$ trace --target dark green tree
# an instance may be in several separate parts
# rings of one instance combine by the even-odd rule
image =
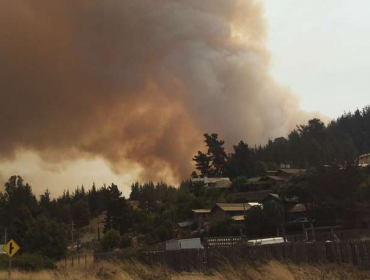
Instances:
[[[52,220],[48,219],[44,217],[41,217],[29,222],[29,228],[26,235],[26,241],[22,246],[22,250],[29,253],[36,254],[49,257],[58,260],[65,256],[67,252],[67,229],[66,225],[58,223]]]
[[[119,231],[111,229],[112,230],[108,230],[103,237],[100,243],[100,245],[103,251],[110,251],[116,248],[120,248],[121,238]]]
[[[200,151],[198,151],[198,154],[193,157],[193,162],[194,160],[196,168],[200,173],[202,178],[203,177],[213,176],[213,171],[211,167],[211,157],[204,153]]]
[[[213,176],[218,177],[223,177],[227,176],[227,155],[225,151],[224,145],[224,141],[218,139],[218,134],[213,134],[209,135],[208,133],[204,134],[206,146],[208,147],[208,151],[207,154],[210,158],[212,162],[213,172],[214,172]]]

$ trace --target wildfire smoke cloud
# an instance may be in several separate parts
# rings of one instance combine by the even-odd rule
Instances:
[[[251,143],[257,143],[271,137],[283,135],[297,123],[309,117],[299,109],[299,102],[288,90],[275,82],[269,73],[270,55],[265,45],[267,30],[263,7],[260,1],[246,0],[71,0],[11,0],[0,4],[0,122],[0,156],[4,159],[10,158],[20,151],[29,150],[37,153],[46,161],[72,160],[83,157],[101,157],[108,161],[115,172],[125,172],[129,163],[138,163],[142,169],[141,178],[153,179],[171,177],[176,179],[190,175],[192,154],[202,146],[202,132],[217,132],[229,143],[244,139]]]

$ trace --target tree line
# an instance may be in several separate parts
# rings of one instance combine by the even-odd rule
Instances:
[[[244,177],[248,178],[261,175],[267,170],[277,170],[282,164],[288,165],[292,168],[304,168],[308,169],[320,165],[328,165],[337,162],[352,162],[360,155],[370,152],[370,107],[368,106],[361,110],[357,110],[353,113],[346,113],[326,125],[320,119],[316,119],[309,120],[307,124],[297,126],[287,137],[280,137],[273,140],[269,140],[266,145],[260,145],[252,147],[243,141],[233,146],[232,152],[228,154],[225,150],[224,141],[219,139],[217,134],[204,134],[207,152],[199,151],[193,158],[196,168],[191,177],[229,177],[231,178]]]

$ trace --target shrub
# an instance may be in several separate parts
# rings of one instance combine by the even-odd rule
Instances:
[[[229,218],[225,218],[225,219],[212,223],[209,230],[209,236],[215,236],[213,237],[220,236],[231,236],[239,234],[239,233],[236,226],[234,225],[233,220]]]
[[[120,234],[118,231],[114,230],[110,230],[106,232],[104,236],[101,240],[100,244],[103,251],[107,252],[119,247],[121,242],[121,239]]]
[[[48,269],[56,269],[56,266],[52,259],[38,255],[26,254],[21,254],[23,255],[18,255],[12,258],[12,268],[14,268],[19,270],[34,271]],[[8,269],[9,259],[7,256],[3,255],[1,256],[0,257],[0,270],[4,270]]]
[[[121,237],[120,247],[122,248],[126,248],[132,246],[132,239],[130,235],[126,234],[122,236]]]

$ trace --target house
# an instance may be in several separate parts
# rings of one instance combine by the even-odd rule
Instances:
[[[266,176],[265,179],[266,181],[270,187],[271,188],[276,187],[274,186],[278,186],[284,183],[286,180],[285,178],[278,176],[274,175],[276,176]]]
[[[238,184],[234,190],[235,193],[240,192],[252,192],[268,190],[271,191],[275,186],[279,186],[292,177],[298,174],[306,173],[306,169],[280,169],[276,171],[266,171],[265,176],[261,177],[256,177],[247,179],[246,182],[241,185]]]
[[[359,166],[364,167],[366,167],[370,165],[370,153],[362,155],[358,158],[359,164]]]
[[[263,178],[265,177],[253,177],[255,178],[251,178],[247,179],[245,183],[241,185],[238,186],[237,189],[234,190],[234,192],[242,192],[257,191],[269,189],[271,188],[269,182],[268,182]]]
[[[224,219],[228,217],[236,221],[244,220],[244,217],[247,211],[252,207],[250,204],[246,203],[216,203],[214,207],[211,210],[210,215],[210,219],[214,221]]]
[[[276,176],[281,178],[285,180],[287,180],[296,175],[301,174],[306,172],[306,169],[279,169],[276,175]]]
[[[225,190],[231,189],[231,180],[228,178],[211,178],[205,177],[203,178],[192,178],[191,181],[193,183],[201,182],[204,183],[205,186],[209,188],[220,189],[227,189]]]
[[[271,193],[271,189],[266,189],[268,190],[255,191],[243,192],[237,193],[233,193],[233,199],[239,201],[243,201],[248,203],[255,202],[259,203],[267,196]]]
[[[274,170],[276,171],[266,171],[265,175],[268,176],[276,176],[278,172],[278,170]]]
[[[271,193],[262,200],[261,202],[263,205],[264,209],[268,209],[269,211],[276,212],[284,213],[285,218],[287,222],[291,222],[296,220],[300,218],[304,218],[307,217],[307,210],[304,204],[298,203],[298,201],[294,199],[281,199],[279,195]]]
[[[273,212],[277,212],[284,213],[284,211],[285,209],[283,200],[280,198],[278,194],[270,193],[260,202],[263,204],[264,209],[266,209]]]
[[[193,218],[195,223],[198,229],[199,228],[203,228],[208,221],[208,217],[211,211],[211,209],[196,209],[192,210],[193,214]]]

